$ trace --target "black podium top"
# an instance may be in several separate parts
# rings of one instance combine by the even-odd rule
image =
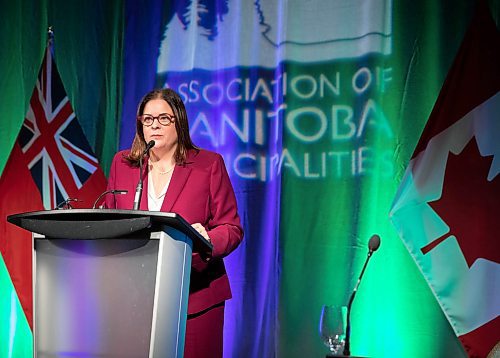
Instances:
[[[11,223],[29,231],[44,235],[49,238],[80,239],[102,239],[123,237],[141,230],[161,230],[161,226],[170,226],[187,235],[193,242],[193,252],[204,254],[210,254],[213,248],[212,244],[204,238],[184,219],[176,213],[171,213],[131,210],[101,209],[68,209],[66,210],[54,210],[23,213],[8,216],[7,220]]]

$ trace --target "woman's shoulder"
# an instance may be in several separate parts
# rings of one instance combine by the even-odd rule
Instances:
[[[218,159],[222,157],[220,154],[216,152],[204,149],[191,149],[189,150],[188,151],[187,158],[188,162],[190,160],[220,160]]]
[[[130,162],[125,158],[129,155],[130,151],[130,150],[126,149],[128,150],[123,150],[118,152],[114,155],[113,162],[116,165],[122,166],[126,166],[130,167]]]
[[[115,153],[114,157],[117,158],[125,156],[129,154],[130,152],[130,150],[128,149],[124,150],[123,150],[116,152],[118,153]]]
[[[214,162],[218,162],[223,161],[222,157],[219,153],[212,151],[204,149],[190,149],[187,154],[186,162],[194,164],[196,166],[200,166],[204,167],[207,166],[211,166]]]

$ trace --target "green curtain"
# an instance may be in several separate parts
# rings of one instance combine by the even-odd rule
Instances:
[[[120,2],[86,1],[82,2],[54,0],[32,1],[1,1],[2,12],[5,16],[0,24],[0,43],[2,51],[0,57],[0,134],[0,174],[3,169],[23,121],[39,70],[46,44],[48,26],[52,26],[54,33],[54,46],[55,60],[68,96],[79,121],[105,172],[109,170],[112,158],[117,149],[121,103],[124,24],[124,5]]]
[[[0,24],[0,46],[1,50],[0,63],[0,174],[6,163],[23,121],[42,59],[45,45],[45,36],[47,25],[46,1],[33,2],[28,0],[12,1],[0,0],[0,7],[3,15]]]

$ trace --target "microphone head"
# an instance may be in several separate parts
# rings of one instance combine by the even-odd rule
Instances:
[[[144,156],[144,155],[148,154],[150,149],[154,147],[155,143],[155,141],[153,140],[151,140],[147,143],[142,155]]]
[[[380,236],[376,234],[375,234],[371,236],[371,237],[368,244],[369,250],[370,252],[374,252],[379,248],[380,244]]]

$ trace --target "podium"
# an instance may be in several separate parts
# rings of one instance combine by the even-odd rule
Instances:
[[[210,255],[213,246],[176,213],[102,209],[72,209],[33,212],[8,216],[8,221],[33,233],[33,318],[34,354],[39,357],[75,356],[116,357],[183,357],[192,253],[197,251],[202,257]]]

